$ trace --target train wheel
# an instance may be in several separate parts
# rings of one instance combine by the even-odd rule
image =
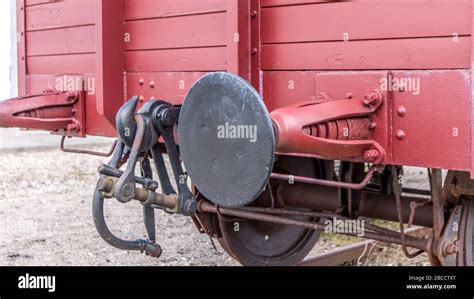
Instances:
[[[304,259],[312,249],[319,239],[321,232],[292,226],[279,225],[257,221],[246,220],[228,219],[224,216],[219,218],[219,224],[222,235],[219,241],[222,246],[228,253],[242,264],[249,266],[286,266],[295,265]],[[274,169],[280,173],[286,173],[296,175],[301,175],[321,178],[325,178],[325,173],[324,164],[318,160],[316,164],[314,159],[281,156],[277,161]],[[278,184],[283,182],[271,181],[270,187],[251,205],[261,207],[281,207],[282,199],[277,198],[277,191]],[[318,221],[318,219],[303,217],[294,217],[294,219],[306,221]]]
[[[458,243],[459,252],[457,256],[457,266],[473,266],[474,264],[473,250],[474,240],[474,205],[473,200],[465,200],[463,205],[463,209],[459,233],[460,239]]]

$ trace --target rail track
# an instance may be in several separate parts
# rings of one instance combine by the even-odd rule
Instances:
[[[301,266],[329,266],[352,265],[359,265],[359,261],[364,258],[369,256],[373,249],[381,242],[370,240],[368,240],[340,247],[333,250],[312,256],[307,258],[298,265]],[[406,234],[417,237],[427,236],[431,231],[431,229],[422,227],[414,227],[406,231]]]

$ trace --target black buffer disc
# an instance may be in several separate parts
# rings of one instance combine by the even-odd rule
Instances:
[[[257,91],[246,80],[228,73],[220,72],[207,75],[198,81],[191,89],[185,99],[179,118],[179,140],[181,155],[188,174],[197,188],[207,199],[220,206],[230,208],[242,207],[254,201],[264,190],[269,180],[273,166],[275,150],[275,139],[270,117],[263,101]]]

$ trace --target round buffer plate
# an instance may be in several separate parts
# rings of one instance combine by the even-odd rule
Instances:
[[[257,91],[246,81],[240,77],[228,73],[220,72],[207,75],[198,81],[191,89],[185,99],[180,113],[178,130],[181,156],[189,176],[198,190],[205,197],[219,206],[229,208],[235,208],[244,206],[254,201],[263,192],[267,185],[272,171],[275,152],[275,139],[271,119],[264,103]]]

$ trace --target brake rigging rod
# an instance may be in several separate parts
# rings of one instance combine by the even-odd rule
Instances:
[[[118,178],[122,177],[123,171],[104,164],[101,164],[98,169],[99,173],[103,175]],[[139,184],[146,188],[154,191],[158,189],[159,184],[155,181],[152,179],[143,177],[135,176],[135,181]]]

